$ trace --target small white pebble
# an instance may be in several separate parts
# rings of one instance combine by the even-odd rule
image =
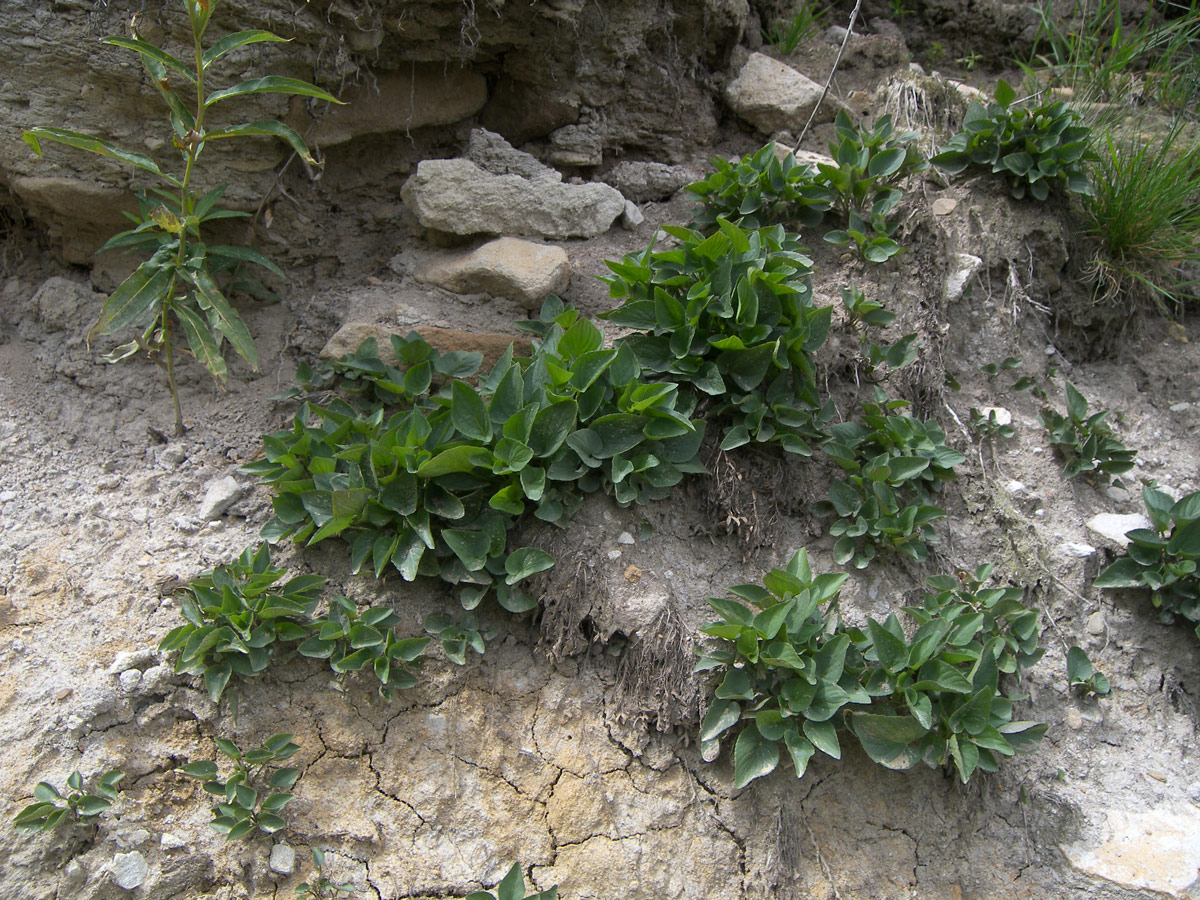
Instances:
[[[617,543],[625,545],[633,545],[636,541],[629,532],[624,531],[617,537]]]

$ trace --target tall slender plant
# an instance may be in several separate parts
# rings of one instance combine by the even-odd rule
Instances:
[[[136,226],[115,236],[99,249],[149,252],[149,257],[110,295],[89,335],[108,335],[133,326],[140,334],[105,357],[113,363],[142,351],[164,364],[175,413],[175,434],[184,433],[174,367],[177,329],[182,332],[191,353],[222,382],[228,373],[221,346],[226,339],[236,352],[257,369],[257,353],[247,327],[220,288],[215,275],[249,262],[283,275],[265,256],[248,247],[206,245],[201,236],[202,224],[246,214],[216,207],[226,185],[201,193],[195,185],[201,159],[211,141],[264,135],[281,139],[308,163],[317,164],[301,135],[277,120],[257,121],[210,129],[206,119],[212,107],[240,97],[269,93],[305,96],[339,104],[331,94],[305,81],[272,75],[248,79],[224,88],[210,90],[210,69],[230,52],[247,45],[286,40],[267,31],[251,30],[228,34],[205,48],[203,39],[219,0],[183,0],[191,27],[193,60],[186,62],[140,37],[134,21],[130,37],[107,37],[103,42],[135,52],[142,60],[151,82],[168,108],[173,145],[182,163],[182,174],[165,171],[151,157],[127,150],[94,135],[49,127],[34,127],[22,136],[40,157],[43,139],[95,153],[153,174],[165,188],[152,188],[142,199],[140,215],[131,216]]]

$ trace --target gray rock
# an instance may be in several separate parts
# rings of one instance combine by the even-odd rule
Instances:
[[[603,147],[599,136],[590,127],[572,124],[557,129],[549,135],[551,147],[548,159],[557,166],[582,167],[591,167],[600,165],[603,160]]]
[[[636,204],[626,199],[624,212],[621,217],[621,223],[623,228],[630,231],[634,230],[645,221],[644,215]]]
[[[229,507],[240,498],[245,490],[245,486],[232,476],[226,476],[209,483],[199,509],[198,515],[201,522],[214,521],[224,514]]]
[[[1086,527],[1093,532],[1123,547],[1129,543],[1125,535],[1128,531],[1141,528],[1151,528],[1152,524],[1146,516],[1141,514],[1129,514],[1123,515],[1117,514],[1105,513],[1094,516],[1086,522]]]
[[[126,670],[119,675],[118,680],[121,690],[125,692],[131,692],[137,688],[142,679],[142,672],[134,667]]]
[[[516,149],[502,136],[483,128],[472,129],[465,158],[473,162],[482,170],[494,175],[517,175],[530,180],[551,183],[561,183],[562,173],[545,165],[530,154]]]
[[[106,671],[110,675],[118,675],[131,668],[135,669],[142,666],[156,658],[156,652],[150,648],[142,648],[134,651],[120,651],[114,656],[113,661]]]
[[[1086,624],[1086,629],[1089,634],[1095,636],[1103,635],[1105,628],[1105,619],[1102,611],[1098,610],[1088,617]]]
[[[725,100],[735,114],[765,134],[771,134],[778,131],[803,127],[822,95],[822,86],[779,61],[760,53],[753,53],[749,58],[736,77],[725,90]],[[817,122],[831,121],[842,104],[830,95],[824,100]]]
[[[167,851],[186,848],[187,844],[186,840],[175,834],[170,832],[162,833],[160,841],[160,846],[162,850]]]
[[[278,843],[273,846],[270,854],[269,863],[270,870],[278,874],[289,875],[295,871],[296,852],[292,847],[284,843]]]
[[[148,865],[142,854],[136,850],[129,853],[119,853],[115,855],[112,867],[113,879],[116,885],[122,889],[128,891],[137,890],[144,882],[148,873]]]
[[[1096,548],[1084,543],[1074,542],[1065,542],[1058,547],[1059,552],[1065,556],[1077,558],[1088,558],[1096,553]]]
[[[423,226],[460,235],[487,234],[539,235],[547,238],[594,237],[607,231],[624,210],[625,200],[619,192],[607,185],[596,183],[577,185],[536,182],[514,175],[491,175],[467,159],[423,160],[402,190],[402,196]]]
[[[504,237],[487,243],[475,250],[434,259],[419,267],[415,273],[418,280],[458,293],[486,293],[515,300],[530,308],[537,306],[548,295],[565,289],[572,273],[567,253],[560,247],[535,243],[512,237]]]
[[[601,180],[619,190],[627,199],[637,203],[665,200],[696,179],[695,174],[682,166],[675,166],[657,162],[635,161],[622,161],[601,176]]]
[[[952,301],[960,299],[963,295],[967,285],[979,271],[983,264],[982,259],[974,255],[963,253],[953,254],[950,260],[950,267],[944,282],[944,295],[947,300]]]

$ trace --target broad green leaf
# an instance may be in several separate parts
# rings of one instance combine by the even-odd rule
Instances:
[[[803,724],[803,731],[805,736],[815,747],[834,759],[841,759],[841,749],[834,724],[830,721],[818,723],[806,719]]]
[[[222,294],[213,278],[206,270],[182,270],[187,272],[188,276],[197,289],[197,299],[201,306],[211,311],[216,320],[216,327],[230,342],[236,352],[240,355],[256,370],[258,366],[257,354],[253,341],[244,322]]]
[[[1085,651],[1080,646],[1073,646],[1068,650],[1067,661],[1069,683],[1073,685],[1086,683],[1093,675],[1093,666]]]
[[[483,531],[468,531],[460,529],[443,529],[440,533],[441,537],[468,570],[473,572],[483,569],[487,561],[490,547],[490,537]]]
[[[539,548],[521,547],[509,554],[505,561],[506,584],[512,585],[531,575],[550,569],[555,563],[554,556]]]
[[[525,887],[522,873],[519,864],[514,863],[497,888],[497,900],[525,900]]]
[[[131,324],[138,323],[158,304],[164,300],[171,283],[172,273],[171,269],[148,262],[141,264],[113,293],[103,305],[99,319],[88,334],[108,335]]]
[[[483,442],[490,441],[492,434],[492,422],[486,404],[476,391],[464,382],[456,380],[452,386],[451,420],[455,428],[466,437]]]
[[[490,469],[492,464],[491,452],[477,446],[463,445],[445,450],[419,466],[415,474],[419,478],[430,479],[456,473],[469,473],[482,468]]]
[[[920,753],[911,745],[926,735],[927,730],[912,717],[858,713],[853,715],[847,715],[851,729],[859,740],[865,752],[875,761],[888,768],[897,769],[911,768],[920,758]]]
[[[905,642],[875,620],[868,618],[867,623],[868,629],[872,642],[881,665],[888,671],[895,674],[903,670],[907,665],[909,653]]]
[[[188,343],[188,347],[196,358],[200,362],[219,380],[224,381],[227,375],[227,367],[207,322],[189,305],[180,303],[173,306],[175,315],[181,325]]]
[[[741,714],[741,706],[732,699],[718,700],[713,702],[701,724],[700,733],[700,741],[709,741],[718,737],[738,722]]]
[[[292,95],[312,97],[339,105],[345,105],[329,93],[314,85],[297,79],[272,75],[243,81],[230,87],[212,92],[204,100],[205,109],[225,100],[241,96],[265,93],[280,93]]]
[[[797,729],[793,726],[784,733],[784,742],[792,760],[797,779],[803,777],[810,759],[814,755],[815,749],[812,743],[800,735]]]
[[[739,735],[734,748],[734,789],[741,789],[754,780],[772,772],[778,764],[779,758],[778,745],[773,741],[764,741],[754,724],[749,724]]]

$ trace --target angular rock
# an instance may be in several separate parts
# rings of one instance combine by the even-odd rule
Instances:
[[[533,181],[560,183],[563,175],[556,170],[543,164],[531,154],[516,149],[502,136],[482,127],[471,130],[468,147],[465,157],[486,172],[495,175],[518,175]]]
[[[321,146],[337,145],[362,135],[393,132],[407,132],[420,127],[448,125],[470,117],[482,109],[487,99],[486,79],[477,73],[436,63],[417,63],[414,67],[393,73],[380,73],[370,81],[348,89],[341,97],[347,105],[330,107],[313,125],[309,142]]]
[[[752,53],[736,78],[726,88],[724,97],[732,111],[764,134],[803,127],[821,97],[822,86],[783,63],[761,53]],[[817,117],[817,122],[832,121],[841,104],[833,97],[827,96]]]
[[[504,237],[487,243],[472,251],[426,262],[415,273],[418,280],[458,293],[485,293],[516,300],[532,310],[548,295],[563,290],[571,278],[571,269],[567,254],[562,248],[540,244],[512,237]]]
[[[549,160],[557,166],[580,167],[590,167],[600,165],[603,160],[603,148],[599,136],[589,127],[577,125],[568,125],[553,131],[549,137],[551,146]]]
[[[1172,897],[1192,896],[1188,888],[1196,882],[1200,861],[1200,810],[1182,804],[1155,808],[1142,812],[1108,809],[1104,840],[1094,844],[1082,841],[1060,847],[1071,865],[1082,872],[1131,889]]]
[[[645,221],[644,215],[636,204],[628,200],[625,203],[625,209],[621,217],[621,223],[623,228],[630,231],[634,230]]]
[[[1112,541],[1122,547],[1128,545],[1129,541],[1125,536],[1128,531],[1141,528],[1151,528],[1152,524],[1146,516],[1141,514],[1119,514],[1105,513],[1094,516],[1086,522],[1086,527],[1093,532]]]
[[[272,847],[269,859],[269,867],[272,872],[284,875],[290,875],[295,871],[296,853],[292,847],[284,843],[278,843]]]
[[[226,476],[209,483],[199,509],[199,517],[202,522],[214,521],[220,518],[230,506],[240,498],[245,490],[245,486],[232,476]]]
[[[578,185],[535,182],[515,175],[491,175],[466,158],[446,160],[423,160],[402,189],[402,197],[424,227],[461,235],[490,234],[536,235],[552,239],[596,236],[607,231],[624,210],[625,201],[620,192],[604,184],[594,183]]]
[[[645,161],[622,161],[601,176],[601,180],[619,190],[627,199],[636,203],[665,200],[689,183],[696,180],[695,175],[685,167]]]
[[[514,344],[514,354],[527,357],[531,351],[530,337],[493,333],[476,333],[422,325],[414,330],[439,352],[458,350],[483,353],[481,371],[488,372],[510,344]],[[394,364],[398,361],[391,346],[390,335],[396,333],[407,334],[407,330],[373,323],[359,323],[344,324],[330,339],[320,353],[322,358],[336,358],[352,352],[366,339],[375,338],[378,344],[380,357],[385,363]]]
[[[968,284],[981,269],[983,262],[980,257],[964,253],[953,254],[949,261],[950,267],[944,282],[944,293],[946,300],[955,301],[962,297]]]
[[[114,857],[112,868],[113,878],[116,885],[122,889],[128,891],[136,890],[144,883],[148,873],[148,865],[142,854],[137,851],[127,853],[117,853]]]

